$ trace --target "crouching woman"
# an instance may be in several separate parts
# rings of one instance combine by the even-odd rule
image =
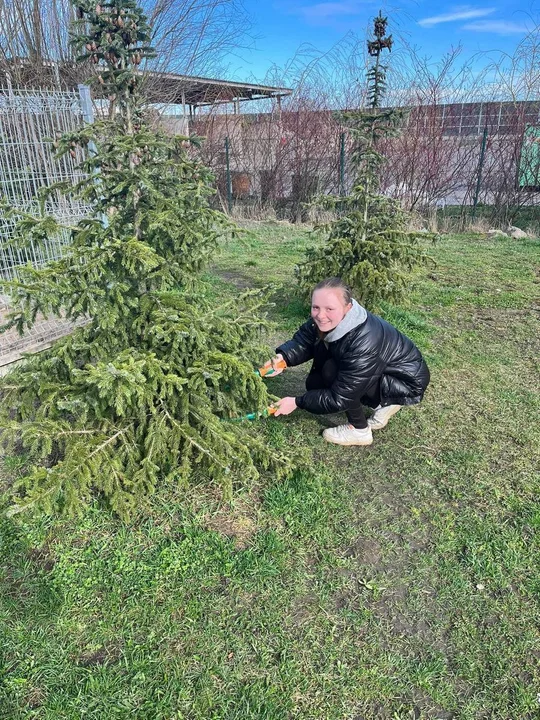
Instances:
[[[392,416],[403,407],[420,403],[430,379],[429,370],[420,352],[412,341],[383,319],[369,312],[352,298],[349,288],[338,278],[328,278],[315,287],[312,295],[311,318],[298,329],[293,338],[278,347],[272,362],[278,375],[278,363],[284,360],[289,368],[312,360],[312,365],[306,380],[306,393],[296,397],[285,397],[275,404],[275,417],[292,413],[297,407],[315,414],[327,414],[345,411],[349,423],[324,430],[323,437],[329,442],[341,445],[369,445],[373,442],[372,431],[384,428]],[[363,409],[367,406],[376,410],[368,420]]]

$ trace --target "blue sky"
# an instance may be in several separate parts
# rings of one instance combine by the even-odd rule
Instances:
[[[526,0],[497,0],[458,5],[444,0],[398,0],[393,7],[382,5],[383,13],[391,16],[392,22],[390,30],[398,44],[401,37],[415,47],[421,56],[430,58],[436,63],[451,47],[463,46],[461,58],[465,60],[483,52],[503,51],[511,54],[527,32],[533,29],[538,21],[537,6]],[[293,56],[300,45],[308,43],[325,52],[351,31],[362,37],[382,4],[368,0],[330,0],[326,2],[315,2],[311,0],[244,0],[244,5],[253,23],[253,34],[257,36],[254,49],[240,51],[239,56],[230,59],[230,75],[239,80],[251,77],[264,78],[266,71],[272,64],[283,65]]]

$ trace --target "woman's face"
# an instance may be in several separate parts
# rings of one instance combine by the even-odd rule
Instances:
[[[323,332],[328,332],[336,327],[341,321],[352,307],[352,303],[345,303],[342,291],[327,288],[323,288],[315,291],[312,296],[311,315],[317,326]]]

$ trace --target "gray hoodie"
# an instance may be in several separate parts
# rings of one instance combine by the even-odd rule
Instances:
[[[359,304],[356,300],[352,299],[352,307],[339,324],[325,335],[324,340],[325,343],[331,343],[341,338],[353,329],[364,323],[367,318],[367,312],[365,308]]]

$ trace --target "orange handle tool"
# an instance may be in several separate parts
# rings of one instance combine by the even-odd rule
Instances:
[[[276,367],[272,366],[272,361],[269,361],[262,366],[258,371],[259,375],[262,377],[271,376],[276,373],[276,370],[284,370],[287,366],[285,360],[281,360],[276,363]]]

